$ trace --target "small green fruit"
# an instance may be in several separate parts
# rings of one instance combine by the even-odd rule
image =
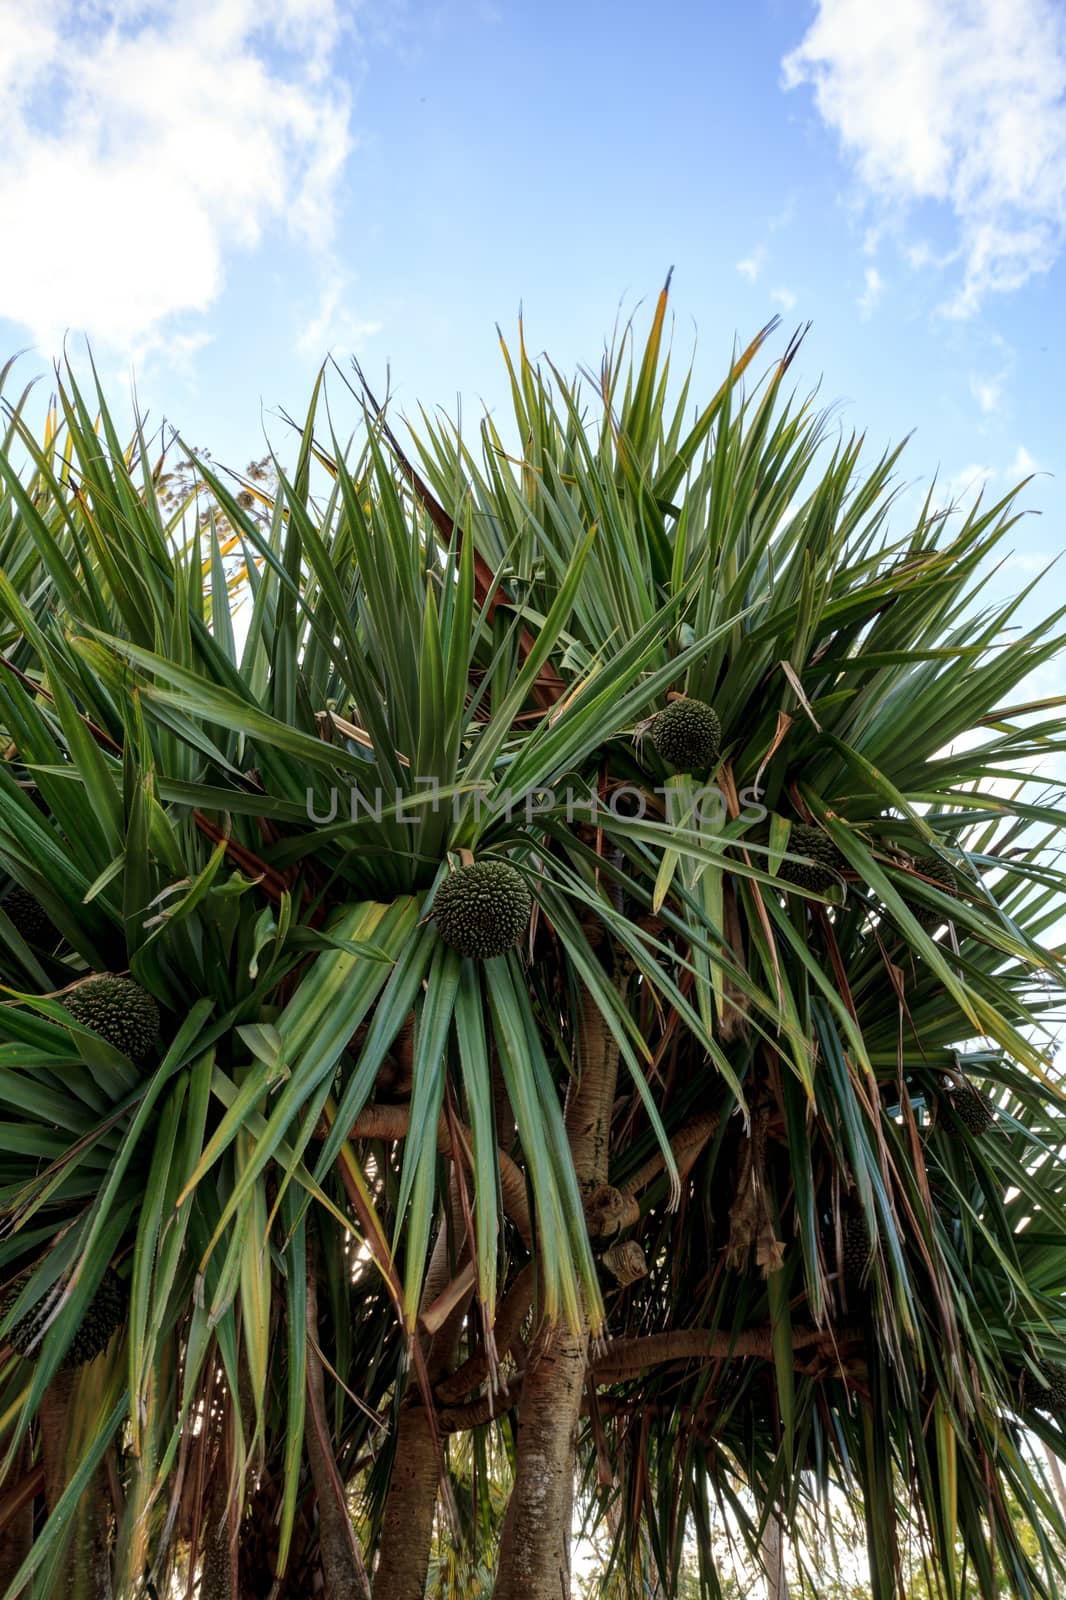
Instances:
[[[127,1292],[123,1281],[113,1269],[108,1267],[84,1315],[64,1358],[63,1368],[77,1368],[92,1360],[106,1348],[114,1333],[127,1319]],[[39,1352],[39,1336],[50,1310],[51,1296],[47,1296],[15,1324],[5,1338],[19,1353],[35,1359]],[[24,1276],[14,1283],[0,1306],[0,1321],[9,1312],[26,1281]]]
[[[93,1031],[135,1063],[142,1063],[154,1052],[160,1028],[160,1016],[155,1000],[134,980],[102,975],[86,979],[62,997],[62,1004],[75,1020]]]
[[[530,893],[521,875],[507,861],[485,860],[463,867],[452,873],[439,885],[431,910],[441,939],[464,956],[484,960],[499,956],[517,945],[528,927],[532,906]]]
[[[721,722],[714,709],[700,700],[683,698],[672,702],[653,719],[649,731],[652,743],[662,760],[679,771],[686,772],[704,771],[717,763],[721,742]]]
[[[968,1079],[960,1086],[953,1086],[948,1093],[949,1102],[966,1129],[975,1137],[981,1136],[994,1126],[996,1118],[995,1108],[988,1096],[974,1086]]]
[[[30,891],[16,883],[5,896],[0,906],[19,934],[28,944],[50,949],[57,943],[59,935],[47,913]]]
[[[790,828],[787,848],[791,853],[811,857],[811,864],[787,861],[781,862],[777,880],[804,888],[816,893],[822,893],[837,881],[836,876],[846,865],[844,859],[825,833],[815,827],[797,823]]]
[[[1040,1368],[1048,1386],[1046,1390],[1041,1391],[1036,1403],[1038,1408],[1050,1412],[1061,1424],[1066,1422],[1066,1366],[1044,1362]]]

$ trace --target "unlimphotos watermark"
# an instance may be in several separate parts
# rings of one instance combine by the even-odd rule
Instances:
[[[413,783],[426,786],[409,792],[331,788],[327,799],[306,788],[306,816],[316,826],[367,821],[380,824],[387,819],[415,827],[426,815],[449,811],[456,821],[471,808],[477,820],[488,814],[505,821],[524,820],[528,825],[551,816],[569,823],[596,824],[606,813],[616,820],[664,822],[679,827],[694,822],[702,828],[724,826],[730,819],[729,803],[723,791],[715,785],[705,785],[690,791],[663,784],[650,790],[623,783],[604,796],[572,788],[534,787],[520,792],[480,783],[442,794],[439,779],[415,776]],[[762,791],[754,787],[739,791],[740,821],[762,821],[769,813],[759,802]],[[652,805],[653,795],[661,804]]]

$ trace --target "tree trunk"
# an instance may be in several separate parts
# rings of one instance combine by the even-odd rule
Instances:
[[[30,1492],[23,1503],[0,1530],[0,1595],[5,1595],[31,1550],[33,1539],[33,1514],[34,1496]],[[14,1494],[30,1475],[32,1450],[28,1432],[24,1437],[15,1458],[12,1471],[4,1487],[7,1494]],[[28,1594],[28,1587],[19,1591],[20,1596]]]
[[[785,1540],[781,1519],[772,1513],[763,1532],[761,1554],[767,1582],[767,1600],[788,1600],[789,1591],[784,1562],[785,1550]]]
[[[395,1456],[385,1508],[379,1558],[374,1581],[376,1600],[423,1600],[426,1589],[437,1500],[439,1462],[428,1413],[409,1382],[410,1393],[401,1408]],[[464,1298],[425,1347],[427,1373],[431,1383],[449,1369],[453,1362],[470,1296]],[[423,1311],[434,1303],[449,1279],[449,1229],[446,1221],[440,1225],[420,1299]],[[458,1192],[453,1178],[451,1200],[453,1222],[460,1215]],[[457,1256],[458,1263],[469,1255],[464,1246]]]
[[[570,1600],[570,1542],[578,1424],[588,1365],[588,1325],[584,1320],[579,1328],[542,1326],[533,1342],[522,1388],[515,1479],[503,1531],[494,1600]],[[567,1100],[566,1122],[574,1168],[584,1196],[607,1181],[610,1127],[617,1078],[618,1048],[592,997],[583,989],[578,1047],[579,1076]]]
[[[110,1496],[106,1469],[101,1467],[91,1480],[79,1507],[79,1527],[84,1530],[84,1547],[86,1551],[86,1569],[83,1577],[76,1575],[72,1600],[111,1600],[112,1590],[111,1557]]]
[[[105,1467],[100,1466],[83,1493],[66,1532],[66,1553],[57,1574],[56,1591],[76,1600],[110,1600],[112,1590],[110,1556],[110,1493]],[[37,1412],[47,1510],[51,1517],[66,1487],[68,1476],[68,1452],[75,1423],[79,1372],[69,1369],[58,1372],[43,1394]]]
[[[211,1466],[212,1476],[204,1507],[204,1523],[199,1600],[236,1600],[228,1509],[229,1489],[229,1453],[226,1447],[225,1429],[233,1424],[231,1418],[224,1418],[216,1451]]]
[[[212,1515],[206,1526],[201,1567],[200,1600],[234,1600],[232,1580],[228,1522],[224,1513],[221,1518]]]
[[[320,1557],[326,1592],[331,1600],[370,1600],[369,1583],[359,1550],[332,1449],[328,1428],[323,1371],[315,1345],[318,1327],[316,1275],[312,1256],[307,1277],[307,1415],[305,1427],[305,1441],[318,1509]]]
[[[502,1537],[494,1600],[570,1600],[570,1544],[577,1429],[586,1372],[587,1329],[573,1330],[561,1325],[541,1328],[532,1347],[522,1393],[515,1479]]]

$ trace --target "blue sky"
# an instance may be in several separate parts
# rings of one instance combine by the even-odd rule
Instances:
[[[879,448],[915,429],[903,470],[918,485],[938,471],[945,498],[986,481],[990,492],[1037,468],[1024,504],[1042,513],[1018,530],[1020,573],[1064,546],[1066,324],[1062,248],[1066,222],[1066,12],[1044,0],[821,0],[817,3],[514,4],[253,0],[63,0],[35,16],[24,0],[0,0],[0,128],[7,151],[0,176],[0,354],[30,346],[18,373],[46,373],[66,328],[87,333],[113,393],[123,394],[135,370],[140,403],[233,466],[262,451],[262,425],[283,446],[276,406],[299,415],[322,357],[355,351],[380,389],[389,363],[398,404],[507,406],[494,322],[512,335],[522,301],[528,342],[567,370],[596,361],[620,309],[641,323],[671,264],[676,350],[696,348],[697,394],[716,384],[733,344],[779,313],[783,332],[813,322],[795,375]],[[334,383],[342,428],[355,411]]]

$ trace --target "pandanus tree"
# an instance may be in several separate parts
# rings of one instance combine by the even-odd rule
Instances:
[[[1059,615],[1035,625],[987,588],[995,554],[1016,523],[1013,497],[950,517],[930,498],[900,529],[893,452],[864,467],[860,445],[786,390],[796,339],[752,382],[770,327],[737,357],[705,408],[670,383],[663,290],[639,361],[617,340],[585,385],[504,346],[517,424],[510,440],[486,417],[476,443],[425,412],[402,441],[358,373],[359,449],[342,447],[318,385],[289,470],[241,487],[199,464],[218,519],[182,517],[142,428],[123,446],[103,397],[64,373],[43,443],[14,405],[1,458],[0,866],[3,1319],[0,1323],[0,1573],[16,1595],[366,1596],[420,1600],[457,1541],[499,1600],[567,1596],[575,1505],[615,1532],[614,1592],[673,1594],[694,1549],[704,1593],[719,1593],[709,1522],[715,1504],[757,1552],[769,1527],[808,1526],[848,1499],[862,1510],[876,1600],[894,1595],[912,1537],[945,1594],[1052,1596],[1065,1526],[1033,1441],[1066,1452],[1066,1132],[1051,1047],[1061,997],[1059,805],[1039,773],[1062,739],[1060,701],[1032,699],[1026,681],[1059,650]]]

